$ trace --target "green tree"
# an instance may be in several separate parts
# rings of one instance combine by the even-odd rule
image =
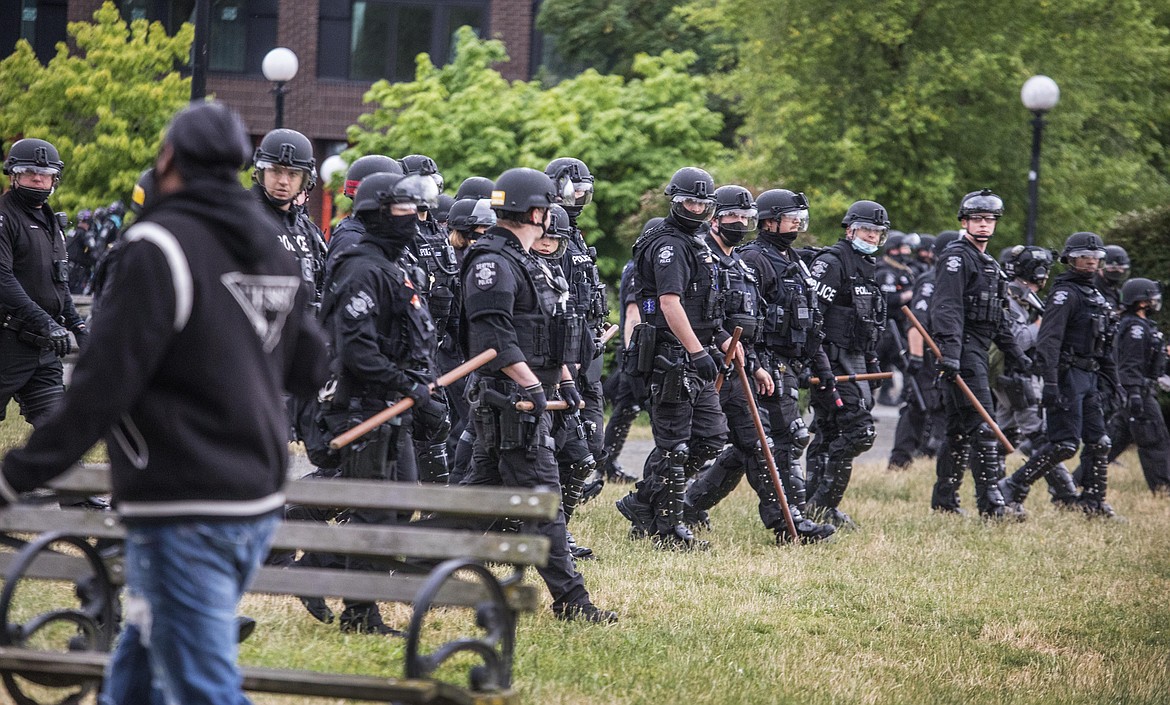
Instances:
[[[974,6],[957,0],[832,0],[827,2],[720,0],[714,6],[694,2],[688,10],[693,21],[732,25],[746,36],[738,49],[738,67],[720,79],[717,88],[743,115],[738,160],[729,173],[751,182],[787,186],[809,194],[816,228],[824,241],[836,236],[840,216],[851,200],[871,197],[886,205],[897,228],[936,231],[954,226],[958,198],[965,192],[988,185],[1005,197],[1007,208],[999,239],[1005,243],[1022,241],[1031,140],[1030,116],[1019,101],[1019,88],[1030,74],[1051,75],[1063,89],[1060,104],[1048,117],[1043,154],[1039,235],[1042,242],[1054,245],[1075,230],[1103,228],[1119,213],[1163,202],[1170,193],[1165,167],[1167,118],[1163,98],[1170,87],[1165,67],[1170,56],[1163,13],[1142,0],[1023,3],[995,0]]]
[[[93,207],[128,197],[141,171],[151,165],[169,118],[189,100],[189,79],[181,78],[174,67],[187,60],[194,29],[187,24],[174,36],[168,36],[161,24],[137,20],[127,26],[113,2],[106,2],[94,15],[94,22],[69,23],[68,32],[78,49],[75,54],[62,42],[47,66],[40,65],[27,41],[18,42],[14,53],[0,63],[0,137],[5,152],[15,140],[28,136],[49,140],[57,147],[66,166],[61,184],[52,200],[53,206],[71,213],[83,207]]]
[[[589,67],[606,74],[632,75],[636,55],[642,53],[653,55],[671,51],[693,50],[699,56],[692,69],[702,73],[711,73],[717,68],[715,64],[722,56],[706,31],[687,22],[674,0],[546,0],[542,3],[536,23],[553,49],[550,58],[553,62],[545,68],[556,74],[572,74]]]
[[[639,198],[648,191],[662,188],[676,169],[687,164],[708,165],[722,161],[725,152],[715,139],[722,126],[721,116],[705,106],[707,79],[688,73],[694,54],[667,52],[660,57],[636,56],[631,69],[634,78],[601,75],[592,69],[545,90],[536,82],[509,82],[490,66],[507,58],[500,42],[479,40],[467,27],[459,31],[454,61],[436,68],[425,54],[419,55],[415,81],[406,83],[376,82],[364,98],[375,107],[348,130],[352,147],[342,155],[350,163],[360,155],[379,153],[397,157],[419,152],[434,158],[452,189],[470,175],[494,178],[507,168],[525,166],[541,169],[553,158],[572,155],[583,160],[595,176],[595,201],[583,211],[580,224],[588,240],[602,255],[603,274],[613,278],[625,261],[637,226],[624,222],[639,209]]]

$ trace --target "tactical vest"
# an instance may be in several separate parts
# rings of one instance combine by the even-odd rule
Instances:
[[[757,240],[742,247],[761,253],[771,265],[776,275],[775,291],[764,292],[767,303],[765,308],[761,339],[766,346],[788,357],[805,357],[811,354],[808,343],[820,337],[820,319],[816,302],[815,287],[804,263],[800,258],[791,263],[773,246]]]
[[[1077,315],[1070,317],[1068,327],[1063,338],[1062,355],[1071,355],[1082,358],[1096,358],[1108,355],[1113,331],[1110,323],[1109,304],[1097,288],[1090,284],[1067,280],[1065,287],[1076,291],[1081,299],[1078,303],[1072,295],[1066,305],[1078,305]]]
[[[595,250],[585,246],[578,231],[568,238],[565,251],[559,261],[569,288],[568,311],[582,323],[576,328],[580,339],[571,345],[579,357],[587,357],[591,359],[594,346],[594,333],[590,326],[595,328],[604,324],[609,312],[605,297],[605,285],[601,281],[595,262]],[[583,363],[589,359],[579,359],[574,362]]]
[[[428,222],[419,222],[420,237],[417,242],[418,257],[419,263],[428,275],[423,291],[429,309],[440,331],[447,330],[452,316],[455,312],[460,290],[460,265],[454,248],[438,229]]]
[[[701,343],[708,344],[721,324],[722,298],[718,283],[718,272],[714,257],[706,246],[698,237],[686,237],[676,233],[671,227],[661,225],[650,230],[635,243],[634,258],[641,270],[645,259],[653,256],[657,245],[664,239],[677,246],[678,256],[686,257],[691,266],[692,275],[681,297],[681,303],[694,333]],[[641,276],[637,276],[636,281],[639,288],[638,300],[643,320],[658,330],[670,333],[669,326],[658,305],[658,295]],[[647,269],[653,269],[653,263],[645,262]]]
[[[844,286],[849,288],[851,295],[851,305],[830,304],[824,315],[824,324],[825,341],[850,352],[874,352],[886,319],[886,304],[884,296],[875,282],[864,277],[857,265],[858,254],[842,251],[853,246],[844,241],[829,248],[825,253],[838,259],[843,269]]]
[[[563,274],[560,265],[546,260],[546,265],[550,271],[550,283],[558,298],[558,312],[552,321],[551,335],[552,345],[551,357],[567,364],[582,364],[586,362],[585,350],[592,350],[592,341],[583,312],[572,305],[572,285]],[[589,343],[587,348],[584,344],[587,339]]]
[[[1143,338],[1145,344],[1143,352],[1142,374],[1147,381],[1156,379],[1165,373],[1167,364],[1166,342],[1164,334],[1148,321],[1132,313],[1125,313],[1121,319],[1120,326],[1120,335],[1124,335],[1135,325],[1140,325],[1144,328],[1145,334]],[[1127,384],[1133,384],[1132,380],[1122,380]]]
[[[969,287],[964,297],[964,312],[966,321],[990,332],[997,330],[1004,320],[1006,304],[1006,277],[994,258],[984,253],[980,253],[978,264],[978,287]]]
[[[501,237],[487,236],[478,239],[469,250],[463,264],[464,272],[468,270],[482,254],[494,253],[513,263],[513,270],[523,274],[523,279],[537,304],[530,310],[513,309],[512,322],[518,345],[529,367],[534,370],[546,370],[560,367],[563,362],[558,356],[563,353],[562,338],[564,332],[557,329],[556,319],[565,313],[562,302],[563,292],[553,286],[554,275],[539,258],[523,251],[512,241]]]
[[[718,261],[719,286],[723,299],[723,326],[730,333],[737,327],[742,328],[741,341],[745,344],[756,342],[763,318],[762,311],[763,303],[759,293],[759,283],[757,277],[737,255],[726,257],[716,251],[715,255]]]

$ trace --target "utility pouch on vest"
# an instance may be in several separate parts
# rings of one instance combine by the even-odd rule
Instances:
[[[1025,376],[1017,375],[1001,376],[998,381],[1013,408],[1019,409],[1030,408],[1038,402],[1031,379]]]
[[[636,364],[631,372],[640,375],[646,375],[653,371],[656,342],[656,329],[649,324],[641,323],[636,326],[631,337],[631,351]]]

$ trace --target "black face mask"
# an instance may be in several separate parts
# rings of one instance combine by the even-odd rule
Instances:
[[[767,239],[778,244],[784,248],[788,248],[792,246],[798,234],[797,232],[784,232],[762,231]]]
[[[15,196],[26,209],[33,210],[37,209],[45,204],[52,193],[52,189],[37,189],[20,186],[17,186],[12,189]]]
[[[731,229],[720,227],[718,231],[719,236],[729,247],[733,247],[742,242],[748,231]]]
[[[396,249],[400,249],[413,240],[418,232],[418,220],[416,215],[412,213],[407,215],[397,216],[378,214],[368,219],[363,219],[368,235]]]

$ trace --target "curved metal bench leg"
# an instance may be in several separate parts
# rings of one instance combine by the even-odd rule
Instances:
[[[79,636],[72,640],[68,648],[109,652],[116,626],[114,604],[116,593],[100,552],[81,537],[48,532],[27,544],[18,554],[5,575],[3,589],[0,594],[0,645],[26,648],[30,639],[46,628],[64,623],[76,628]],[[12,602],[21,578],[41,553],[57,553],[50,548],[57,543],[63,543],[81,552],[91,568],[93,575],[84,599],[79,590],[78,599],[90,603],[77,609],[55,610],[43,613],[22,624],[12,623]],[[78,688],[55,701],[56,705],[74,705],[90,694],[100,682],[90,679],[66,675],[27,674],[7,672],[3,674],[3,683],[17,705],[43,705],[26,693],[18,677],[35,684],[52,688]]]
[[[468,559],[453,559],[444,562],[433,570],[415,600],[407,636],[405,673],[407,678],[427,678],[442,664],[457,653],[468,652],[477,654],[484,662],[470,669],[469,685],[472,690],[480,692],[506,689],[511,687],[516,621],[516,615],[508,603],[501,583],[492,572],[479,562]],[[472,572],[488,590],[489,599],[476,606],[476,624],[486,632],[482,638],[462,638],[444,644],[431,653],[420,653],[419,643],[424,620],[442,586],[459,571]]]

